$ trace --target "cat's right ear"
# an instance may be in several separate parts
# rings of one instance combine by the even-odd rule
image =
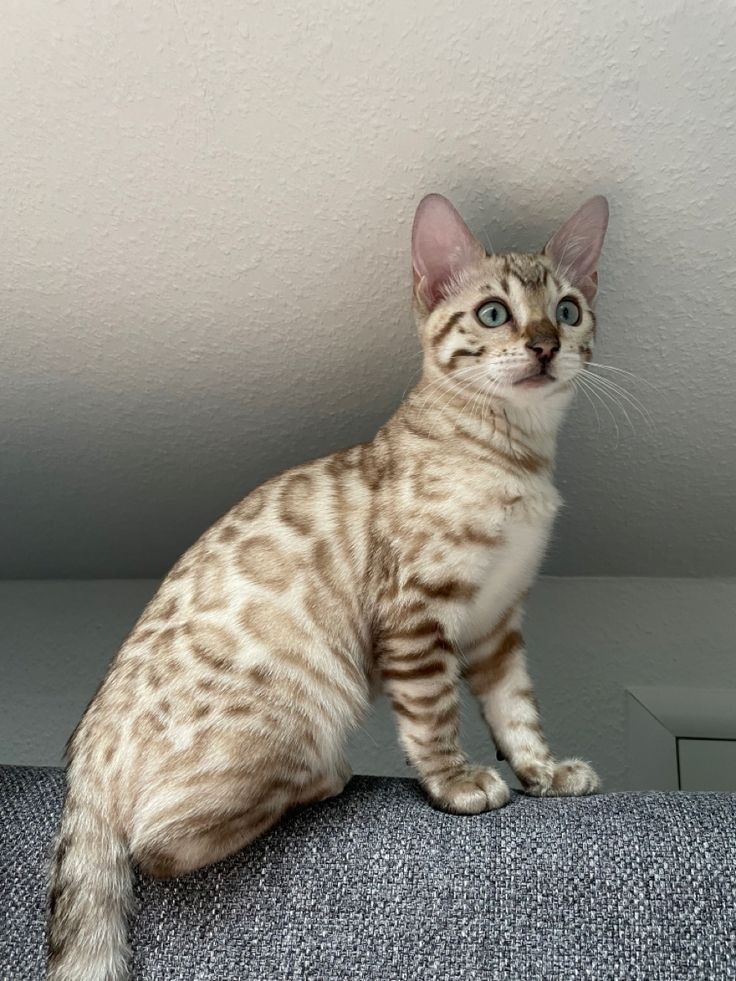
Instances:
[[[474,237],[453,205],[440,194],[431,194],[424,197],[417,208],[412,231],[412,259],[415,297],[421,306],[429,313],[445,295],[451,279],[465,268],[475,264],[486,255],[485,250]]]

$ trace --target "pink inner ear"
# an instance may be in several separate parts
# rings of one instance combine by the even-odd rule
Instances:
[[[604,197],[596,196],[587,201],[548,242],[543,252],[552,258],[560,272],[567,276],[591,300],[595,294],[597,285],[596,267],[601,253],[608,222],[608,203]]]
[[[412,256],[415,290],[419,299],[430,310],[442,299],[452,277],[485,256],[485,251],[469,230],[460,215],[447,199],[437,194],[430,194],[423,198],[417,209],[412,232]]]

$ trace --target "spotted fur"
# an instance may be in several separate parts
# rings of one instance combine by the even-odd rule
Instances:
[[[52,868],[49,978],[58,981],[118,981],[126,977],[125,919],[131,904],[131,862],[153,876],[177,876],[239,850],[274,824],[290,808],[339,793],[350,775],[344,751],[347,734],[362,720],[375,690],[382,684],[393,706],[402,745],[433,804],[450,811],[469,814],[504,805],[510,793],[499,773],[466,760],[458,736],[458,684],[463,675],[477,696],[497,746],[528,790],[539,795],[590,793],[598,781],[588,765],[576,760],[557,762],[546,745],[526,661],[521,627],[523,602],[540,562],[560,500],[552,482],[555,439],[573,384],[593,343],[594,321],[589,298],[555,254],[487,256],[478,252],[428,293],[425,274],[416,277],[415,306],[424,352],[424,376],[372,441],[296,467],[256,489],[205,533],[176,563],[119,652],[68,745],[67,798]],[[555,381],[532,389],[513,383],[540,364],[530,343],[541,338],[556,342]],[[514,318],[501,329],[483,328],[474,311],[491,296],[506,303]],[[555,304],[563,296],[573,297],[583,311],[579,325],[568,329],[554,322]]]

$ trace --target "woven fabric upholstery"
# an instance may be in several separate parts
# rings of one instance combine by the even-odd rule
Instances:
[[[138,912],[132,924],[133,978],[154,981],[268,981],[278,979],[407,981],[489,979],[671,981],[736,979],[736,794],[614,794],[576,800],[535,800],[517,794],[503,810],[469,818],[433,811],[413,781],[355,777],[342,796],[294,814],[258,843],[221,864],[172,882],[137,879]],[[43,977],[46,858],[59,813],[63,788],[62,771],[45,769],[0,768],[0,977],[5,981],[32,981]]]

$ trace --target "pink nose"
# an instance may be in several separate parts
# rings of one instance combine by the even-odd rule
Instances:
[[[527,349],[534,351],[538,359],[542,363],[546,363],[551,362],[555,355],[560,349],[560,345],[558,341],[547,338],[533,338],[525,344]]]

